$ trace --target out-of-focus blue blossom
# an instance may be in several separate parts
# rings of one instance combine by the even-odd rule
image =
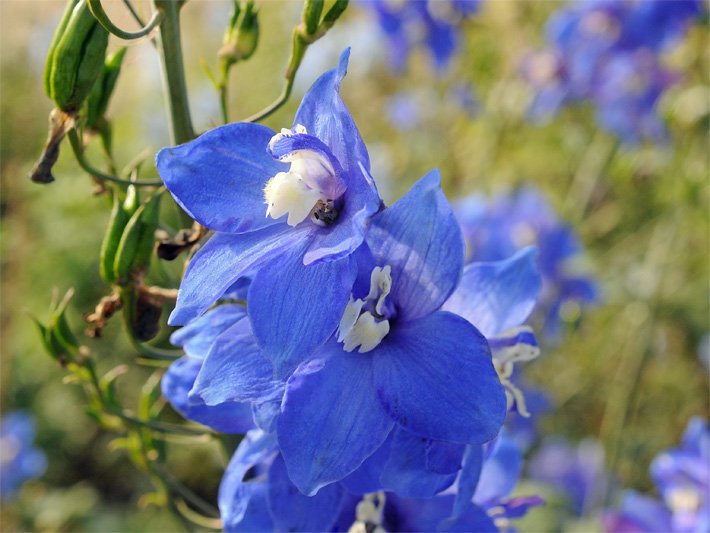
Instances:
[[[43,452],[32,445],[35,438],[35,423],[29,414],[19,411],[4,414],[0,422],[0,499],[9,500],[26,480],[41,476],[46,471],[47,461]]]
[[[388,99],[386,107],[389,120],[393,126],[402,131],[410,131],[420,128],[425,128],[427,124],[441,116],[450,117],[460,116],[463,111],[470,119],[476,116],[480,109],[480,103],[471,84],[465,83],[457,83],[448,88],[443,98],[433,87],[402,90]],[[432,102],[442,102],[438,105],[433,106]]]
[[[588,100],[594,104],[600,125],[627,143],[634,144],[643,139],[658,139],[664,136],[664,128],[656,110],[659,98],[675,78],[660,66],[659,53],[671,46],[684,36],[689,25],[704,11],[700,0],[647,0],[641,1],[585,0],[572,3],[554,14],[547,23],[548,49],[525,57],[522,66],[523,74],[536,93],[530,108],[531,117],[538,120],[547,119],[567,103]]]
[[[600,443],[591,439],[585,439],[576,446],[571,445],[559,437],[551,437],[544,441],[540,449],[530,458],[528,473],[530,478],[550,485],[559,492],[567,497],[575,513],[579,516],[585,516],[591,511],[600,507],[609,481],[604,462],[604,451]]]
[[[187,144],[162,150],[157,157],[158,171],[178,203],[197,221],[216,232],[191,261],[179,290],[178,300],[169,322],[182,325],[200,315],[241,278],[249,277],[248,308],[254,334],[261,348],[269,355],[279,376],[286,375],[333,333],[346,306],[357,271],[352,253],[363,241],[367,220],[382,206],[369,171],[369,157],[358,131],[338,92],[346,72],[349,50],[344,51],[339,66],[320,77],[305,96],[296,115],[293,129],[278,133],[254,123],[234,123],[209,131]]]
[[[709,373],[710,371],[710,333],[705,333],[699,342],[697,350],[698,358],[704,366]]]
[[[560,326],[562,305],[570,301],[581,307],[598,300],[598,289],[596,283],[588,274],[579,270],[574,261],[579,259],[581,246],[572,228],[560,221],[542,194],[527,186],[510,194],[500,195],[489,200],[477,195],[472,195],[455,204],[455,211],[461,226],[467,248],[467,261],[496,261],[509,257],[526,246],[535,245],[538,249],[537,261],[543,282],[540,306],[544,316],[544,333],[549,337],[557,336]]]
[[[411,51],[418,47],[426,47],[431,55],[437,70],[441,72],[448,66],[459,45],[458,26],[462,20],[473,15],[478,11],[481,0],[406,0],[402,1],[380,0],[359,0],[361,4],[371,9],[376,14],[380,27],[387,37],[391,67],[399,72],[405,69]]]

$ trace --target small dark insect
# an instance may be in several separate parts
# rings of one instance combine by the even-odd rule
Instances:
[[[334,206],[332,200],[322,201],[324,200],[319,200],[311,213],[311,218],[314,223],[321,226],[330,226],[337,220],[339,212]]]

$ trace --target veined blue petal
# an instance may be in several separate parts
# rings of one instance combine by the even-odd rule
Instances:
[[[252,408],[253,420],[257,427],[265,432],[272,433],[276,431],[276,423],[280,414],[281,397],[280,398],[260,403],[253,403]]]
[[[377,394],[384,408],[401,426],[415,434],[433,439],[464,443],[483,443],[495,437],[503,422],[506,410],[505,394],[493,366],[486,340],[478,331],[462,318],[446,312],[438,312],[415,321],[398,322],[373,353]]]
[[[441,189],[439,172],[434,169],[418,181],[407,194],[390,207],[382,211],[372,218],[366,241],[378,263],[391,265],[392,289],[391,295],[398,308],[401,317],[410,320],[425,316],[438,309],[451,295],[459,281],[463,267],[464,249],[460,228]]]
[[[251,272],[263,262],[275,259],[280,255],[289,253],[292,248],[302,247],[311,236],[306,229],[294,229],[284,225],[280,225],[253,232],[236,235],[224,233],[217,233],[205,244],[190,262],[180,287],[176,306],[169,319],[169,324],[176,325],[185,324],[201,314],[229,289],[237,279]]]
[[[158,153],[156,160],[158,170],[168,189],[181,207],[193,218],[205,226],[216,231],[231,233],[241,233],[274,224],[278,222],[265,216],[266,210],[263,194],[265,183],[277,173],[287,170],[288,166],[273,159],[267,152],[267,146],[274,132],[267,127],[251,123],[234,123],[213,129],[203,134],[193,141],[176,147],[165,148]]]
[[[251,499],[256,487],[265,485],[257,480],[244,481],[245,475],[251,468],[260,463],[266,462],[277,454],[275,435],[253,430],[246,434],[229,463],[226,469],[221,482],[218,495],[218,504],[225,531],[236,531],[240,522],[244,519]]]
[[[187,354],[193,357],[204,358],[218,335],[222,333],[232,325],[246,316],[246,310],[244,306],[237,304],[224,304],[209,311],[202,316],[192,321],[185,326],[175,331],[170,338],[170,342],[174,345],[182,347]]]
[[[349,177],[357,171],[358,162],[362,164],[369,171],[370,167],[368,154],[358,130],[347,108],[341,98],[339,92],[341,82],[346,74],[350,49],[348,48],[341,55],[338,67],[323,74],[311,87],[304,97],[294,120],[294,125],[303,125],[309,134],[318,138],[324,142],[339,161]]]
[[[390,448],[390,455],[381,476],[382,483],[386,490],[396,492],[399,496],[415,498],[430,498],[450,486],[455,480],[455,474],[437,474],[427,469],[426,462],[426,450],[429,439],[412,434],[401,428],[396,428],[393,433],[392,442]]]
[[[316,495],[310,497],[302,495],[288,477],[286,466],[280,454],[274,459],[268,474],[269,479],[268,502],[274,525],[273,531],[293,532],[330,531],[339,514],[344,495],[343,489],[337,483],[321,488]]]
[[[320,488],[345,477],[361,465],[363,461],[380,447],[393,427],[393,422],[379,404],[372,382],[372,358],[342,352],[340,345],[331,343],[322,350],[330,356],[325,359],[318,359],[302,365],[288,381],[277,429],[279,443],[291,480],[304,494],[312,495]]]
[[[228,401],[256,402],[260,403],[280,398],[283,393],[284,383],[273,379],[273,368],[256,343],[247,316],[243,318],[217,337],[204,362],[190,394],[191,401],[197,399],[209,405],[216,405]]]
[[[340,481],[341,483],[350,493],[361,496],[370,493],[376,492],[384,489],[380,478],[386,463],[389,457],[393,432],[391,432],[384,443],[371,455],[353,472]]]
[[[508,329],[522,324],[527,318],[535,305],[541,286],[541,277],[535,262],[537,251],[534,247],[527,247],[506,260],[486,263],[472,263],[466,266],[459,286],[444,305],[443,309],[460,315],[476,326],[486,337],[492,337]]]
[[[303,265],[303,252],[305,248],[302,242],[300,247],[294,247],[281,254],[279,259],[261,267],[253,279],[248,296],[248,311],[254,333],[260,346],[273,364],[276,377],[284,377],[292,371],[330,337],[337,327],[348,302],[356,274],[355,260],[350,257],[324,263]]]
[[[165,398],[169,401],[173,408],[187,419],[203,424],[220,432],[237,434],[242,433],[254,428],[251,409],[249,405],[232,401],[209,407],[202,402],[193,402],[188,399],[188,394],[194,383],[202,364],[202,360],[188,356],[184,356],[171,364],[161,381],[161,390]]]

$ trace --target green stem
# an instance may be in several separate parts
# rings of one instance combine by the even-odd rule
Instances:
[[[183,3],[173,0],[154,0],[156,10],[164,12],[164,18],[161,24],[158,39],[158,48],[161,54],[161,67],[171,132],[171,144],[181,144],[192,140],[195,136],[191,120],[183,63],[180,32],[179,10]]]
[[[136,32],[128,32],[116,27],[105,12],[101,4],[101,0],[87,0],[88,7],[99,23],[109,32],[124,40],[133,40],[141,38],[147,35],[161,23],[164,15],[161,11],[156,10],[151,19],[146,25]]]
[[[96,178],[103,181],[108,181],[126,186],[130,185],[155,187],[163,185],[162,181],[157,180],[135,181],[126,180],[110,175],[104,173],[93,167],[86,159],[84,155],[84,149],[76,129],[72,128],[67,133],[73,152],[78,163],[82,169]]]

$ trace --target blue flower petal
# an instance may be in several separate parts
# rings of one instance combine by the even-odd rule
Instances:
[[[273,364],[277,378],[284,377],[292,371],[330,337],[337,327],[348,302],[356,273],[355,259],[347,257],[334,261],[305,266],[302,259],[304,247],[300,246],[284,252],[279,259],[261,267],[253,279],[248,296],[248,311],[254,333],[260,346]]]
[[[220,432],[234,434],[243,433],[255,427],[249,404],[234,402],[228,402],[213,406],[208,406],[201,402],[191,402],[188,398],[188,394],[193,385],[202,364],[202,360],[188,356],[185,356],[173,362],[161,380],[161,389],[164,397],[168,400],[175,410],[187,419],[203,424]]]
[[[457,516],[463,513],[471,503],[482,471],[484,451],[482,445],[467,445],[465,452],[462,467],[457,484],[457,493],[456,493],[452,516]]]
[[[156,157],[157,168],[165,184],[180,206],[193,218],[205,226],[216,231],[231,233],[240,233],[275,224],[275,220],[266,217],[263,190],[267,181],[276,174],[287,170],[288,166],[273,159],[267,152],[267,145],[275,132],[261,125],[249,123],[234,123],[210,130],[189,143],[161,150]]]
[[[271,400],[261,403],[252,403],[252,411],[254,422],[258,428],[268,433],[272,433],[276,431],[276,423],[280,414],[281,398]]]
[[[268,474],[269,479],[268,502],[274,525],[273,531],[283,531],[287,532],[302,531],[329,531],[338,517],[344,494],[343,490],[337,483],[322,488],[316,495],[310,497],[302,495],[288,477],[286,466],[281,456],[277,456],[274,460]]]
[[[379,404],[372,382],[372,358],[342,352],[339,345],[330,344],[322,350],[330,356],[326,359],[318,359],[302,365],[288,381],[281,414],[277,425],[278,441],[292,481],[304,494],[312,495],[321,487],[344,478],[362,464],[364,460],[381,446],[393,426],[393,422]]]
[[[176,325],[185,324],[201,314],[219,298],[241,277],[252,272],[260,264],[287,253],[294,247],[300,247],[311,237],[307,230],[296,230],[285,225],[279,225],[262,230],[238,235],[219,233],[213,236],[200,250],[190,262],[180,287],[176,306],[169,319],[169,324]]]
[[[422,498],[430,498],[450,486],[456,478],[455,474],[438,474],[426,469],[426,451],[429,440],[412,434],[400,428],[395,428],[390,450],[390,456],[381,475],[382,482],[386,490],[394,492],[403,497]]]
[[[474,497],[474,502],[480,505],[487,506],[487,504],[495,502],[506,497],[512,492],[519,480],[523,464],[522,453],[513,440],[501,433],[495,442],[493,452],[484,462]]]
[[[535,305],[541,286],[541,277],[535,262],[537,251],[534,247],[527,247],[506,260],[486,263],[472,263],[466,266],[459,286],[442,308],[460,315],[476,326],[487,337],[491,337],[523,323],[529,315]]]
[[[251,468],[272,458],[277,452],[275,439],[273,434],[267,434],[259,430],[253,430],[246,434],[229,463],[225,471],[219,488],[218,503],[224,529],[228,531],[236,531],[239,523],[243,520],[256,486],[264,484],[256,480],[245,481],[244,477]]]
[[[458,224],[440,186],[440,175],[435,169],[420,179],[404,197],[372,218],[366,241],[379,265],[389,264],[392,268],[392,297],[402,318],[413,319],[424,316],[438,309],[449,297],[458,283],[462,273],[464,253],[463,241]]]
[[[379,491],[384,489],[380,477],[386,463],[389,458],[393,432],[390,433],[385,442],[354,471],[342,480],[341,483],[350,493],[361,496],[370,493]]]
[[[426,466],[429,471],[441,474],[457,473],[461,468],[466,445],[436,440],[428,440],[426,448]]]
[[[246,507],[242,516],[238,523],[228,522],[223,523],[225,533],[249,533],[262,532],[266,533],[274,530],[274,524],[268,508],[267,484],[265,481],[260,483],[254,483],[249,486],[248,497]]]
[[[243,318],[217,337],[205,359],[190,395],[191,400],[199,400],[209,405],[216,405],[227,401],[264,402],[282,397],[284,384],[282,382],[273,380],[273,367],[257,345],[247,317]]]
[[[191,357],[204,358],[218,335],[222,333],[232,325],[246,316],[246,309],[240,304],[225,304],[209,311],[173,333],[170,338],[171,343],[182,348]]]
[[[500,531],[486,511],[486,510],[469,502],[462,511],[455,516],[446,519],[441,522],[437,528],[437,531],[444,532],[457,532],[468,533],[472,532],[481,533],[497,533]]]
[[[438,312],[412,322],[398,322],[373,353],[377,393],[384,408],[401,426],[415,434],[433,439],[464,443],[482,443],[494,438],[502,425],[506,410],[505,394],[494,369],[486,340],[477,330],[462,318],[446,312]]]
[[[350,49],[346,49],[341,55],[338,68],[330,70],[321,76],[312,86],[304,97],[294,119],[294,125],[300,124],[306,127],[307,132],[323,141],[337,158],[348,175],[357,172],[358,163],[362,164],[366,170],[370,169],[368,153],[357,128],[347,108],[340,97],[339,91],[341,82],[346,74]]]

